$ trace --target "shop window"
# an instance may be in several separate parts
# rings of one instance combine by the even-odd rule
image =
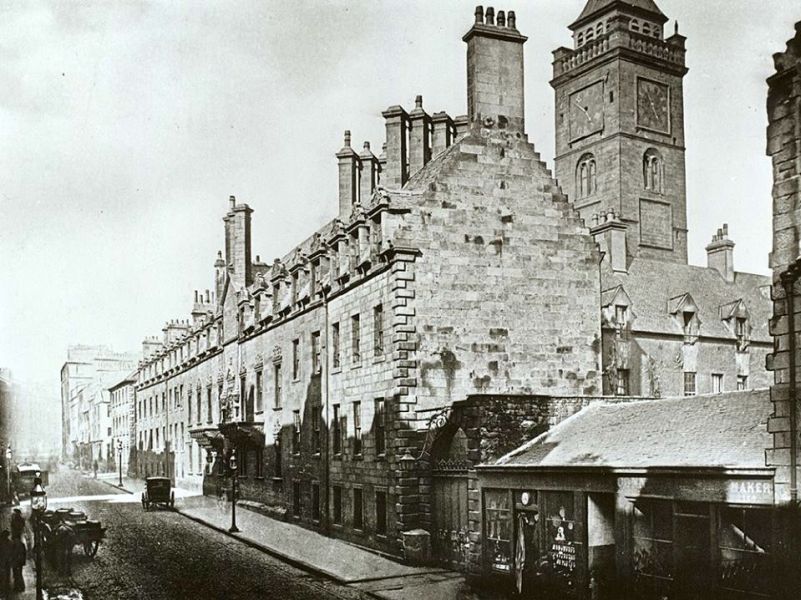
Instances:
[[[376,491],[376,535],[386,535],[387,531],[387,509],[386,492],[382,491]]]
[[[312,517],[313,521],[318,522],[320,521],[320,490],[318,482],[313,482],[311,486],[312,506]]]
[[[353,447],[353,452],[354,456],[360,456],[362,453],[362,441],[361,418],[361,402],[353,402],[353,409],[354,432]]]
[[[672,507],[670,501],[648,500],[638,500],[634,504],[632,515],[632,562],[635,585],[639,593],[649,593],[656,597],[670,597],[672,584],[674,576],[673,561],[673,524]]]
[[[576,566],[580,564],[583,533],[582,528],[582,520],[576,511],[575,497],[573,492],[544,492],[543,496],[545,546],[552,571],[555,575],[554,580],[557,590],[565,594],[576,587]]]
[[[771,512],[766,509],[756,509],[733,507],[722,507],[719,513],[718,533],[719,547],[719,567],[718,580],[720,588],[729,592],[737,592],[748,595],[743,597],[754,598],[769,594],[772,587],[770,564],[772,523]]]
[[[713,393],[721,393],[723,390],[723,374],[712,373],[712,389]]]
[[[292,447],[292,453],[296,455],[300,453],[301,418],[299,410],[293,410],[293,424]]]
[[[333,492],[333,516],[332,514],[333,523],[337,525],[342,525],[342,517],[343,513],[342,508],[342,486],[333,486],[332,490]]]
[[[364,526],[363,519],[363,490],[360,488],[353,488],[353,529],[362,530]]]
[[[506,490],[485,490],[484,495],[486,538],[487,556],[492,570],[508,574],[512,572],[512,512],[509,494]]]
[[[375,401],[375,416],[374,420],[375,440],[376,455],[381,456],[385,455],[386,439],[385,416],[385,402],[382,398]]]
[[[293,481],[293,516],[298,519],[301,515],[301,483],[298,481]]]
[[[697,393],[697,385],[696,387],[697,374],[694,372],[683,372],[684,384],[684,396],[695,396]]]
[[[333,407],[332,432],[332,449],[334,455],[341,455],[341,451],[342,445],[341,445],[340,416],[340,404],[334,404]]]
[[[336,369],[340,368],[341,364],[340,343],[340,324],[335,322],[332,326],[332,368]]]
[[[737,378],[737,389],[738,391],[742,391],[748,389],[748,377],[744,375],[738,375]]]

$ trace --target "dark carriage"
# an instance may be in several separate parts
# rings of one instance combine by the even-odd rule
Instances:
[[[144,509],[148,510],[152,507],[159,505],[170,509],[174,508],[174,492],[170,479],[166,477],[148,477],[145,483],[145,490],[142,494],[142,504]]]

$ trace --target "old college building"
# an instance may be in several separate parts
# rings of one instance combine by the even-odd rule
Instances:
[[[213,264],[213,289],[195,292],[190,316],[166,323],[162,337],[146,338],[138,371],[110,382],[113,437],[124,437],[128,472],[137,476],[164,474],[213,496],[230,493],[229,457],[236,451],[240,497],[265,513],[388,553],[495,576],[507,586],[548,586],[569,598],[612,597],[618,581],[636,581],[639,598],[661,598],[701,586],[753,599],[773,591],[748,585],[774,568],[779,517],[772,508],[796,489],[796,445],[790,428],[784,353],[771,359],[778,384],[769,400],[766,359],[773,350],[771,278],[734,271],[734,244],[725,225],[710,235],[707,267],[687,263],[684,109],[685,39],[652,0],[589,0],[572,26],[573,46],[554,51],[556,156],[552,174],[527,137],[524,115],[524,35],[517,29],[515,12],[479,7],[463,40],[467,47],[467,115],[427,112],[419,95],[409,110],[395,104],[383,111],[386,140],[355,145],[348,130],[336,157],[339,201],[328,223],[269,264],[254,253],[250,221],[261,200],[230,197],[224,221],[224,247]],[[774,286],[774,332],[790,338],[781,291]],[[77,428],[74,393],[65,387],[65,421]],[[793,251],[773,253],[775,270],[797,258],[796,228]],[[722,432],[711,442],[703,427]],[[783,229],[773,247],[785,248]]]

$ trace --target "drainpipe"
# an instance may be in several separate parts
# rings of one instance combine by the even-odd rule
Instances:
[[[324,485],[322,497],[324,498],[322,514],[324,531],[326,535],[330,535],[329,500],[330,464],[330,453],[331,433],[332,425],[330,421],[329,406],[329,347],[328,343],[329,329],[329,310],[327,292],[323,286],[324,326],[324,335],[320,337],[324,340],[324,346],[320,349],[323,356],[322,367],[324,372],[320,379],[323,386],[322,392],[324,405],[326,429],[323,460],[324,462]]]

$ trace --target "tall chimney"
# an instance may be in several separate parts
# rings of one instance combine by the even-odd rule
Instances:
[[[386,164],[382,174],[382,186],[391,189],[400,189],[408,179],[407,134],[408,124],[408,115],[402,107],[396,105],[390,107],[382,113],[386,126]]]
[[[424,110],[422,106],[422,95],[417,95],[415,101],[415,108],[409,115],[410,130],[409,135],[409,172],[410,176],[414,175],[417,171],[421,170],[430,159],[431,155],[431,120],[428,114]]]
[[[347,221],[358,198],[359,178],[359,159],[358,155],[351,147],[351,133],[347,129],[344,134],[344,144],[342,148],[336,155],[338,160],[339,182],[339,218],[345,221]]]
[[[222,251],[218,251],[214,265],[215,275],[215,294],[218,299],[222,298],[223,290],[225,282],[226,265],[224,260],[222,257]],[[226,221],[226,242],[227,244],[228,224]]]
[[[226,226],[226,250],[225,263],[235,289],[239,289],[252,283],[251,239],[251,215],[252,211],[247,204],[237,204],[235,197],[231,195],[229,212],[224,219]]]
[[[369,205],[373,193],[377,187],[380,169],[379,159],[372,153],[369,141],[364,141],[363,151],[358,155],[361,163],[360,190],[360,203],[365,207]]]
[[[502,129],[511,129],[524,132],[524,88],[523,45],[528,38],[517,32],[515,13],[510,11],[496,22],[494,8],[488,7],[485,14],[480,5],[475,12],[475,24],[463,38],[467,45],[467,77],[468,117],[474,126],[495,126]]]
[[[436,156],[447,148],[453,143],[455,130],[453,121],[445,111],[435,113],[432,117],[432,125],[433,129],[432,136],[432,156]]]
[[[706,246],[707,258],[707,264],[709,268],[716,269],[727,282],[733,282],[734,278],[733,251],[735,243],[728,238],[728,224],[723,224],[722,228],[718,229],[709,245]]]

